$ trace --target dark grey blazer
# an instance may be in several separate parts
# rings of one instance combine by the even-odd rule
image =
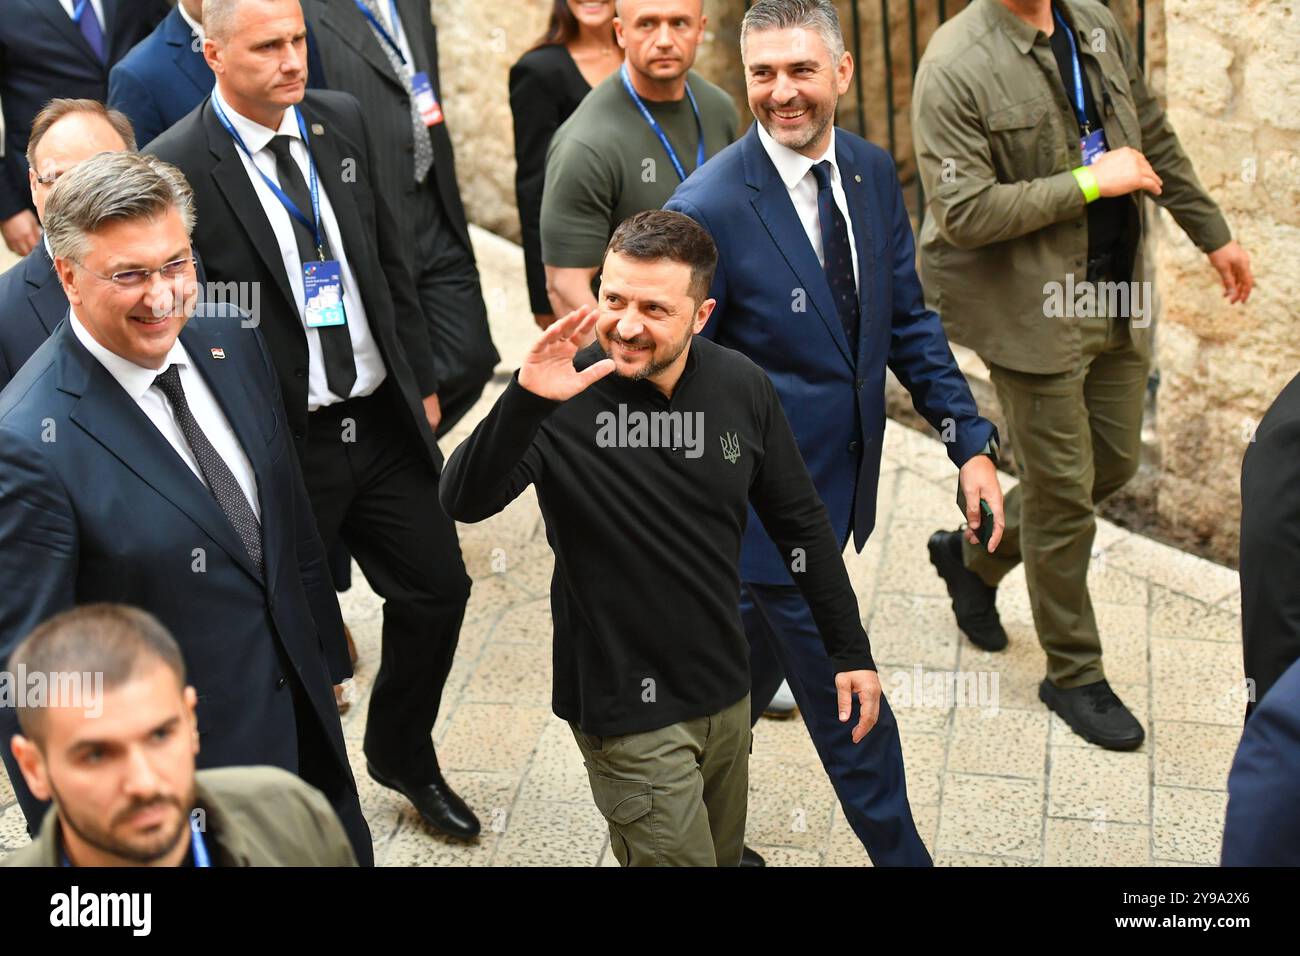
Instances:
[[[383,145],[373,183],[383,191],[406,236],[415,236],[414,204],[411,200],[417,189],[412,173],[413,137],[408,94],[369,24],[352,0],[302,0],[303,9],[315,34],[330,88],[351,93],[361,102],[373,141]],[[435,157],[431,176],[436,176],[437,186],[448,221],[473,258],[467,222],[456,178],[452,143],[445,121],[429,129]],[[415,62],[415,70],[428,73],[436,96],[441,100],[436,31],[431,19],[429,0],[395,0]]]

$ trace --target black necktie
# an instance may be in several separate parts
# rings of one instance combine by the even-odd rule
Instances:
[[[177,422],[196,459],[211,492],[239,536],[259,572],[264,571],[261,531],[260,523],[243,491],[229,467],[204,434],[190,410],[180,378],[178,366],[172,365],[155,378],[155,383],[170,402]]]
[[[327,383],[331,392],[343,399],[349,399],[357,374],[349,329],[344,325],[318,327]],[[312,216],[311,196],[306,182],[297,163],[292,157],[290,151],[292,137],[279,133],[268,144],[276,159],[277,178],[281,187],[301,212],[308,216]],[[318,253],[314,232],[295,216],[289,215],[302,263],[306,264],[318,260]],[[331,257],[328,240],[322,228],[321,251],[327,260]]]
[[[824,270],[852,353],[856,353],[858,319],[859,315],[857,294],[848,229],[846,221],[834,199],[832,188],[832,164],[827,160],[814,165],[812,171],[818,183],[818,212],[823,245]]]

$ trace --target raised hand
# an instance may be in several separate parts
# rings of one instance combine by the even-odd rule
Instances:
[[[599,310],[593,305],[580,307],[551,324],[536,342],[525,358],[519,372],[519,385],[536,395],[555,401],[565,401],[615,370],[614,360],[606,358],[597,362],[580,372],[573,367],[573,359],[594,328]]]

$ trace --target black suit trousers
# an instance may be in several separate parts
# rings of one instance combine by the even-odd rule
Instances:
[[[438,500],[438,479],[422,443],[403,422],[410,416],[402,408],[395,388],[387,380],[373,395],[332,405],[311,414],[302,468],[321,536],[328,549],[341,537],[378,595],[384,599],[381,663],[371,692],[364,745],[366,756],[380,771],[413,783],[431,782],[438,768],[431,735],[454,654],[471,584],[462,560],[455,524],[443,511]]]

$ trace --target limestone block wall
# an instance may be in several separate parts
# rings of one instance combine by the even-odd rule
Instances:
[[[1235,565],[1240,515],[1239,485],[1240,463],[1257,421],[1286,382],[1300,370],[1300,108],[1300,3],[1295,0],[1164,0],[1167,66],[1164,79],[1169,115],[1208,190],[1221,205],[1236,237],[1252,256],[1257,285],[1247,306],[1230,306],[1222,299],[1217,274],[1166,213],[1156,237],[1156,277],[1163,304],[1155,351],[1161,378],[1157,399],[1156,434],[1160,452],[1155,508],[1158,521],[1184,538],[1182,542]]]

